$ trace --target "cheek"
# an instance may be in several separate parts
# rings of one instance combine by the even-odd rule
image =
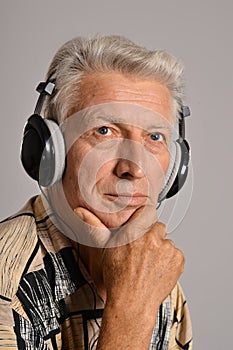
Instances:
[[[161,155],[157,157],[159,163],[162,171],[165,176],[169,167],[170,159],[170,152],[168,150]]]
[[[115,160],[108,161],[105,163],[102,162],[102,164],[96,171],[96,180],[97,184],[100,180],[106,180],[109,176],[113,174],[114,170],[114,169],[116,166],[117,160],[113,159]]]
[[[63,178],[62,183],[63,181],[63,189],[67,200],[71,208],[75,208],[83,203],[83,197],[80,190],[79,181],[79,177],[80,169],[82,165],[84,159],[88,152],[88,148],[83,145],[83,143],[78,140],[71,147],[67,153],[66,162],[66,167]],[[85,187],[88,187],[89,184],[88,179],[89,178],[88,174],[84,174],[85,182]]]
[[[170,161],[170,153],[171,152],[167,151],[164,157],[162,165],[164,172],[166,173],[168,169]]]
[[[65,174],[64,176],[77,182],[79,168],[84,158],[88,151],[84,145],[78,139],[71,147],[67,153],[66,162],[66,167]]]

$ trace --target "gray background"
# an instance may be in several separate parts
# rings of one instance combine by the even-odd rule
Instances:
[[[18,210],[29,197],[39,192],[37,186],[24,172],[19,160],[19,154],[22,132],[27,117],[32,113],[37,96],[34,89],[38,82],[43,79],[48,65],[56,50],[66,41],[77,35],[90,36],[97,33],[112,34],[122,34],[149,48],[164,48],[176,55],[185,63],[186,69],[187,102],[192,109],[192,116],[188,121],[188,138],[192,146],[192,158],[194,170],[194,189],[191,203],[182,222],[172,234],[172,238],[186,255],[186,269],[181,281],[188,300],[192,318],[196,350],[210,349],[214,350],[232,349],[233,304],[232,299],[232,258],[233,234],[231,221],[232,213],[232,141],[232,94],[233,76],[232,72],[233,54],[232,44],[233,22],[233,4],[231,0],[218,1],[214,0],[198,1],[185,0],[141,1],[132,0],[66,1],[55,0],[45,1],[25,1],[0,0],[0,41],[1,47],[0,82],[1,110],[0,156],[1,172],[0,191],[1,195],[0,214],[1,219]]]

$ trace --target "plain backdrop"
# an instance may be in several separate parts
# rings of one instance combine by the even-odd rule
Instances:
[[[139,1],[133,0],[84,0],[52,0],[48,1],[20,0],[0,0],[0,96],[1,100],[0,149],[1,178],[0,185],[0,215],[2,219],[18,210],[28,198],[39,192],[37,186],[25,173],[20,162],[20,148],[23,128],[26,120],[33,111],[37,96],[35,89],[37,83],[43,79],[49,63],[58,48],[66,41],[78,35],[91,36],[97,33],[106,34],[121,34],[150,49],[165,49],[177,56],[185,65],[187,103],[191,106],[192,115],[187,121],[187,136],[192,148],[193,182],[193,192],[190,204],[183,219],[173,232],[171,237],[186,256],[186,267],[181,282],[189,304],[193,326],[195,350],[216,350],[232,348],[233,309],[232,294],[232,263],[233,233],[231,221],[233,217],[232,155],[233,57],[233,1],[199,0],[150,0]]]

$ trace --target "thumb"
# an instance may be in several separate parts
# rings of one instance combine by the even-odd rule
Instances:
[[[79,216],[79,218],[85,222],[86,223],[97,228],[101,228],[105,229],[106,227],[99,218],[95,215],[89,210],[85,208],[81,207],[79,207],[74,209],[75,214]]]
[[[103,223],[94,213],[87,209],[82,207],[79,207],[74,209],[74,213],[82,220],[83,224],[83,226],[84,234],[87,235],[87,242],[90,242],[90,246],[95,246],[93,247],[101,248],[105,246],[110,237],[111,233],[110,231]]]

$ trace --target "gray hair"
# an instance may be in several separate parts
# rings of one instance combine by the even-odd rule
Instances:
[[[143,47],[137,45],[123,36],[102,36],[98,35],[90,39],[79,37],[73,39],[65,43],[58,51],[55,55],[50,65],[47,76],[56,80],[56,84],[55,91],[52,96],[46,99],[43,110],[45,118],[52,119],[60,123],[67,117],[70,111],[76,112],[81,107],[81,101],[79,101],[81,81],[84,74],[91,74],[101,72],[118,72],[124,74],[129,74],[137,76],[143,79],[153,79],[162,83],[168,88],[173,99],[173,109],[174,117],[178,118],[183,98],[183,65],[173,56],[163,50],[150,51]]]

